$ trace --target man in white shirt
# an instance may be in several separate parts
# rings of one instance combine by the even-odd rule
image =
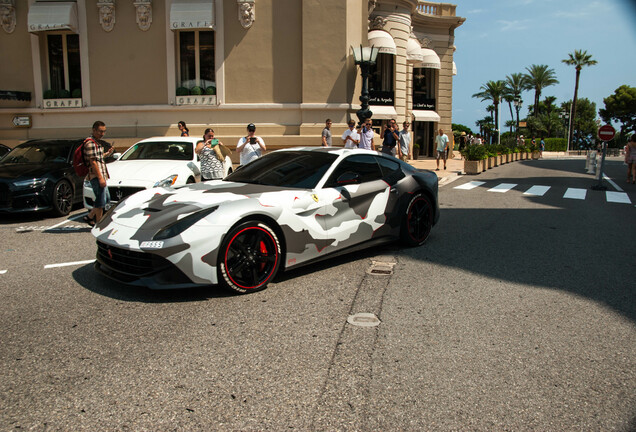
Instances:
[[[403,129],[399,135],[399,144],[398,148],[400,157],[402,161],[406,162],[410,153],[410,148],[411,138],[409,130],[410,123],[407,121],[403,121]]]
[[[435,139],[437,146],[437,155],[436,159],[437,167],[437,172],[439,169],[439,164],[440,158],[443,158],[444,166],[444,170],[446,170],[447,151],[448,151],[449,140],[448,136],[444,133],[443,129],[439,129],[439,133]]]
[[[359,148],[364,149],[371,150],[375,150],[374,141],[373,136],[374,138],[374,132],[372,128],[372,120],[369,118],[365,120],[362,126],[360,136]]]
[[[355,128],[355,122],[353,119],[348,121],[348,128],[343,134],[341,138],[343,142],[344,148],[358,148],[359,143],[360,141],[360,137]]]
[[[236,150],[240,155],[240,166],[244,165],[262,156],[262,152],[267,150],[265,144],[262,138],[258,136],[255,136],[255,125],[251,122],[247,127],[248,135],[239,139]]]

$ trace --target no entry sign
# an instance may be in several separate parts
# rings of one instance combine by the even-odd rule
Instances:
[[[615,129],[610,125],[604,125],[599,128],[598,133],[598,135],[597,133],[599,139],[603,141],[609,141],[613,139],[615,135]]]

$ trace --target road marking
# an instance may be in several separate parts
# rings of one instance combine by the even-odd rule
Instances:
[[[586,196],[587,191],[586,189],[574,188],[568,188],[566,192],[563,197],[563,198],[574,199],[584,200]]]
[[[525,192],[524,191],[524,195],[544,196],[543,195],[551,188],[548,186],[533,186]]]
[[[627,193],[621,192],[617,192],[607,191],[606,194],[606,200],[609,202],[631,204],[631,201]]]
[[[67,219],[55,225],[48,227],[42,231],[52,230],[69,222],[70,222],[70,219]]]
[[[459,186],[454,187],[456,188],[454,189],[470,190],[485,184],[485,182],[476,181],[472,181]]]
[[[503,193],[507,192],[517,186],[517,184],[502,183],[502,184],[488,190],[490,192],[494,192]]]
[[[71,262],[54,264],[45,265],[44,268],[46,269],[62,267],[80,265],[89,264],[95,262],[95,258],[91,260],[79,261],[75,262]]]
[[[625,191],[621,188],[612,180],[604,174],[603,175],[604,179],[605,179],[619,192],[623,192]]]
[[[0,270],[0,274],[4,274],[7,273],[7,270]]]

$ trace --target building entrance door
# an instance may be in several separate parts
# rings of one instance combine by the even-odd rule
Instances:
[[[414,121],[413,127],[414,143],[418,144],[420,149],[420,156],[430,157],[435,155],[434,141],[435,131],[435,122],[428,122]]]

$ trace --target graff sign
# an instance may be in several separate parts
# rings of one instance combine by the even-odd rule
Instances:
[[[171,29],[175,30],[176,29],[214,29],[214,24],[208,21],[197,21],[195,22],[171,22]]]
[[[176,99],[176,105],[216,105],[216,98],[215,94],[210,96],[178,96]]]
[[[51,108],[82,108],[82,98],[69,98],[67,99],[44,99],[43,107],[48,109]]]

